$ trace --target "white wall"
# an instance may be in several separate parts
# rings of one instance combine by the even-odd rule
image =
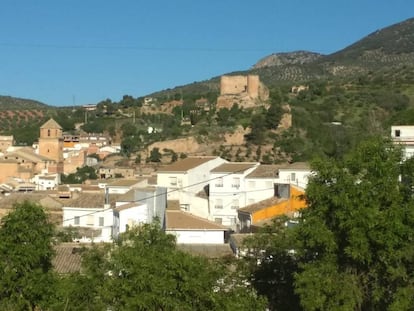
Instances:
[[[126,209],[119,211],[119,232],[122,233],[126,231],[127,230],[127,226],[131,227],[143,223],[149,223],[153,220],[149,218],[148,208],[147,204],[144,204],[138,205],[138,202],[136,206]]]
[[[199,192],[203,190],[203,188],[209,184],[210,176],[210,171],[214,168],[226,162],[228,162],[225,160],[218,157],[185,172],[159,172],[157,175],[157,185],[168,188],[167,200],[179,200],[181,204],[187,204],[191,207],[194,203],[194,199]],[[170,184],[175,179],[177,184]]]
[[[248,205],[247,196],[247,192],[248,190],[246,180],[246,176],[252,172],[257,167],[253,167],[241,173],[237,174],[213,173],[211,175],[209,204],[210,206],[210,214],[209,219],[213,221],[220,219],[222,225],[235,229],[237,222],[237,213],[238,209]],[[222,206],[222,208],[217,208],[218,206]]]
[[[274,188],[275,178],[246,178],[246,201],[244,206],[240,206],[243,207],[273,197],[275,193]]]
[[[214,231],[216,230],[179,230],[175,231],[167,230],[165,233],[175,235],[177,240],[177,244],[224,244],[224,231],[220,230]]]
[[[398,125],[396,126],[391,126],[391,137],[394,138],[399,138],[397,137],[404,138],[410,138],[414,139],[414,126],[406,125]],[[399,134],[398,132],[399,130]]]
[[[67,207],[63,207],[63,226],[66,227],[70,226],[75,227],[87,227],[95,229],[102,229],[102,235],[94,238],[95,242],[101,241],[108,242],[112,240],[112,230],[113,222],[114,218],[112,209],[96,208],[85,208]],[[100,225],[100,218],[103,218],[103,226]]]
[[[305,189],[307,186],[308,182],[308,178],[312,172],[308,169],[286,169],[283,168],[279,169],[279,178],[276,179],[276,183],[285,184],[290,184],[298,186]]]

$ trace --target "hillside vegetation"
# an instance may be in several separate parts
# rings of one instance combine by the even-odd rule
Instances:
[[[208,153],[218,155],[233,161],[260,161],[264,163],[275,163],[284,161],[308,160],[315,156],[339,157],[348,149],[367,136],[374,134],[388,135],[390,124],[409,124],[414,122],[414,18],[377,31],[340,51],[327,55],[303,51],[273,54],[260,60],[252,69],[228,74],[258,74],[261,80],[270,90],[270,99],[254,108],[243,108],[236,104],[230,109],[217,109],[215,105],[219,92],[219,77],[149,94],[150,102],[126,95],[118,102],[113,102],[109,99],[100,102],[96,111],[87,113],[81,109],[55,108],[41,105],[33,107],[31,102],[24,107],[9,104],[18,99],[1,97],[0,114],[0,130],[5,134],[13,133],[21,143],[30,143],[37,134],[29,125],[35,126],[52,116],[68,131],[74,131],[77,123],[84,124],[80,127],[86,132],[106,132],[116,142],[121,142],[124,155],[131,156],[138,164],[142,161],[167,161],[176,160],[178,155],[185,156],[182,151],[171,148],[160,150],[150,156],[151,145],[156,142],[192,136],[204,148],[202,154]],[[244,132],[241,142],[225,143],[224,135]],[[287,115],[293,120],[291,126],[278,126],[280,121]],[[291,88],[296,85],[305,85],[307,89],[298,93],[292,93]],[[14,122],[1,120],[10,119],[11,114],[5,110],[17,110],[11,118]],[[25,128],[33,136],[27,137],[21,133]],[[198,99],[205,99],[204,107],[196,103]]]

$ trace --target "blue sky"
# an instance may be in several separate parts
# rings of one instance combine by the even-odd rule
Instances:
[[[0,5],[0,94],[37,100],[53,106],[92,104],[108,98],[118,102],[123,95],[144,96],[153,92],[211,78],[229,72],[248,69],[261,58],[272,53],[306,50],[328,54],[344,48],[372,32],[414,16],[414,0],[340,0],[291,0],[287,1],[271,0],[211,0],[207,1],[187,0],[116,0],[1,0]]]

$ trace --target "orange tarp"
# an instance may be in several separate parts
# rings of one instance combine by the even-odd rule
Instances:
[[[306,207],[306,202],[301,198],[304,194],[303,191],[295,187],[291,186],[290,189],[290,198],[275,205],[264,208],[258,211],[252,213],[252,223],[254,224],[258,222],[273,218],[273,217],[282,215],[294,212]]]

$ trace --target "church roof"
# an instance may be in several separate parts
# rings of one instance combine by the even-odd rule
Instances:
[[[50,119],[39,128],[54,129],[62,129],[62,127],[52,118]]]

